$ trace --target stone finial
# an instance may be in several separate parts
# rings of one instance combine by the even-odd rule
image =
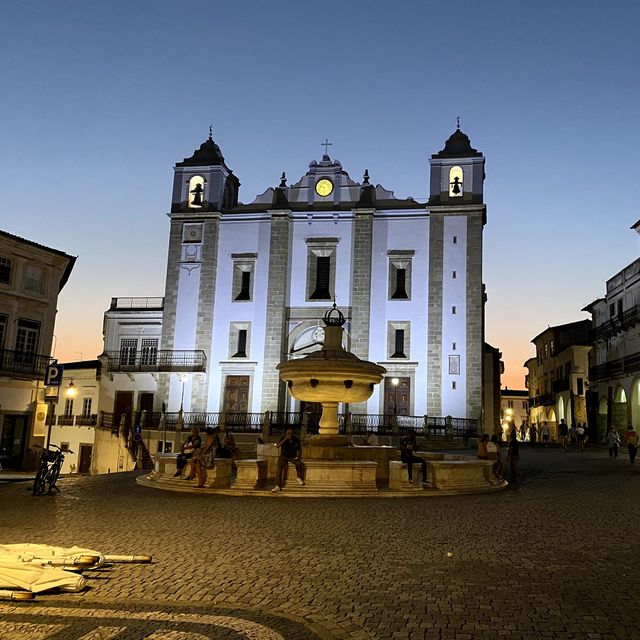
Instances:
[[[286,176],[285,172],[282,172],[282,175],[281,175],[279,187],[282,188],[286,188]]]

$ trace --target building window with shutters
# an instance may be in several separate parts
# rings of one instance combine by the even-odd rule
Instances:
[[[144,366],[155,366],[157,362],[158,342],[159,342],[157,338],[153,339],[142,339],[141,343],[140,364]]]
[[[310,238],[306,240],[307,246],[307,266],[306,297],[307,301],[326,300],[331,300],[335,293],[336,253],[339,238]]]
[[[83,401],[82,417],[85,418],[90,418],[91,414],[92,402],[92,398],[88,397],[90,398],[84,398]]]
[[[12,261],[9,257],[0,256],[0,284],[11,284],[12,265]]]
[[[65,400],[64,413],[65,414],[63,414],[65,418],[69,418],[73,417],[73,398],[66,398]]]
[[[120,354],[120,362],[121,366],[134,366],[136,362],[137,339],[121,339]]]

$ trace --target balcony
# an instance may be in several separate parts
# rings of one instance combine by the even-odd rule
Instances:
[[[206,356],[203,350],[188,351],[184,350],[141,350],[136,352],[130,351],[120,351],[104,353],[108,360],[108,371],[113,372],[188,372],[202,373],[206,372]]]
[[[90,415],[77,415],[75,418],[75,426],[96,426],[97,422],[97,414]]]
[[[552,381],[552,389],[553,393],[559,393],[564,391],[568,391],[570,389],[569,378],[564,378],[566,379],[561,379]]]
[[[615,377],[636,373],[640,370],[640,351],[620,358],[608,361],[608,362],[590,368],[589,375],[591,381],[604,380]]]
[[[74,416],[72,415],[59,415],[57,418],[57,425],[60,426],[73,426],[74,422]]]
[[[33,353],[0,349],[0,375],[5,375],[33,379],[44,379],[45,371],[47,367],[53,360],[50,356],[38,355]]]
[[[551,406],[555,405],[555,397],[553,393],[547,394],[539,395],[529,400],[529,406]]]
[[[111,299],[110,310],[162,310],[164,306],[164,297],[116,297]]]

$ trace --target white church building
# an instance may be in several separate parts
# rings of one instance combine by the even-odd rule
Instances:
[[[268,411],[317,413],[317,407],[302,406],[289,395],[275,368],[280,361],[305,355],[323,343],[323,316],[335,301],[345,316],[346,347],[358,356],[384,366],[389,373],[366,404],[342,408],[354,414],[424,416],[482,419],[482,372],[484,333],[484,289],[482,279],[482,250],[486,208],[483,201],[484,157],[458,127],[429,162],[429,202],[395,198],[393,192],[371,183],[367,170],[359,182],[325,152],[320,161],[312,161],[300,179],[289,185],[283,173],[279,186],[271,187],[248,204],[239,202],[239,182],[211,136],[192,155],[175,165],[170,218],[170,233],[164,298],[114,298],[105,318],[103,373],[109,373],[109,398],[100,400],[102,408],[115,414],[159,411],[163,403],[167,412],[258,414]]]

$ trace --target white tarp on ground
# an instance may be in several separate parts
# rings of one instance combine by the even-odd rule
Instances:
[[[71,592],[81,591],[86,585],[86,579],[75,573],[52,567],[48,567],[30,562],[19,562],[0,561],[0,589],[20,589],[37,593],[53,589]]]
[[[72,566],[77,565],[97,567],[104,564],[106,558],[100,552],[78,547],[61,547],[39,544],[23,543],[17,544],[0,545],[0,559],[16,558],[24,562],[39,562],[43,564],[54,566]]]

